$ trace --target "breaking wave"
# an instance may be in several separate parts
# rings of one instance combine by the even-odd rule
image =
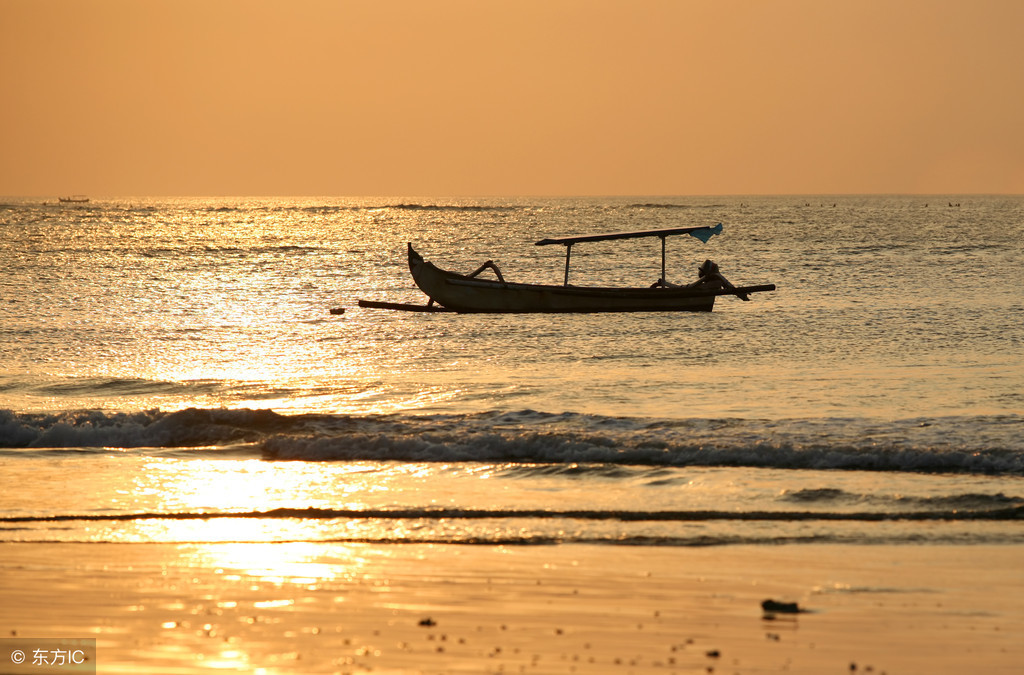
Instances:
[[[127,413],[108,413],[97,411],[80,411],[51,414],[29,413],[14,413],[8,410],[0,410],[0,448],[119,448],[208,446],[258,441],[287,425],[289,418],[266,410],[187,409],[182,411],[166,413],[156,410]]]
[[[592,465],[623,466],[713,466],[1024,475],[1024,416],[969,417],[895,421],[809,419],[776,421],[733,419],[662,420],[524,411],[453,415],[283,415],[268,410],[188,409],[175,412],[149,411],[122,413],[85,411],[51,414],[0,412],[0,448],[184,448],[252,444],[264,459],[272,461],[303,461],[382,460],[426,462],[502,462],[564,466]],[[791,494],[792,501],[819,501],[849,497],[829,490]]]

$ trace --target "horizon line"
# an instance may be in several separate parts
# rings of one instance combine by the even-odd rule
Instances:
[[[911,197],[1022,197],[1024,193],[1008,192],[842,192],[738,193],[632,193],[598,194],[431,194],[424,193],[332,194],[209,193],[183,194],[160,193],[144,194],[101,194],[94,197],[86,193],[32,194],[17,195],[0,193],[0,199],[48,199],[59,200],[70,195],[98,200],[158,198],[178,198],[213,199],[217,198],[274,199],[398,199],[422,198],[435,199],[603,199],[652,198],[735,197]]]

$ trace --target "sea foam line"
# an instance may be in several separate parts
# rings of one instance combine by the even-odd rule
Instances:
[[[971,511],[961,510],[900,512],[825,512],[803,511],[754,511],[744,512],[697,510],[637,511],[521,509],[410,508],[402,509],[360,509],[280,508],[263,511],[220,512],[149,512],[101,514],[55,514],[43,516],[0,516],[0,522],[9,523],[88,521],[185,520],[234,519],[305,519],[309,520],[354,519],[410,520],[431,519],[461,520],[508,519],[563,519],[636,522],[757,521],[847,521],[870,522],[899,521],[945,521],[988,520],[999,521],[1024,519],[1024,505],[997,509]]]

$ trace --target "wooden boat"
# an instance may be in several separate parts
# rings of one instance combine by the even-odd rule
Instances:
[[[735,287],[721,275],[716,264],[708,260],[700,267],[697,281],[687,285],[672,284],[665,280],[665,241],[668,236],[689,234],[704,241],[723,230],[721,224],[714,227],[690,227],[546,239],[536,242],[538,246],[560,244],[567,248],[563,285],[528,284],[508,282],[490,259],[472,273],[465,275],[442,269],[427,261],[409,243],[408,262],[415,283],[430,299],[427,306],[359,300],[359,306],[411,311],[453,311],[463,313],[558,313],[678,311],[712,311],[717,295],[734,295],[748,301],[750,293],[775,290],[774,284]],[[575,286],[568,283],[572,246],[577,243],[628,239],[640,237],[660,237],[662,244],[662,273],[658,281],[648,287],[609,287]],[[478,278],[487,269],[495,273],[497,280]]]

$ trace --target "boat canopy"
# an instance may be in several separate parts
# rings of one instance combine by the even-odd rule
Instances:
[[[548,238],[538,241],[534,244],[538,246],[557,244],[570,246],[576,243],[615,240],[648,237],[659,237],[663,239],[668,236],[684,234],[690,234],[706,243],[713,235],[721,233],[723,225],[720,223],[715,226],[697,226],[651,230],[623,232],[594,235],[587,235],[557,238]]]
[[[536,246],[559,244],[566,246],[566,254],[564,278],[564,285],[568,286],[570,261],[572,248],[575,243],[628,239],[647,237],[659,237],[661,241],[662,254],[661,269],[661,280],[665,281],[666,251],[666,237],[674,235],[689,234],[705,243],[713,236],[722,232],[723,226],[721,222],[713,227],[709,226],[696,226],[676,228],[667,228],[655,230],[636,231],[605,234],[545,239],[535,242]]]

